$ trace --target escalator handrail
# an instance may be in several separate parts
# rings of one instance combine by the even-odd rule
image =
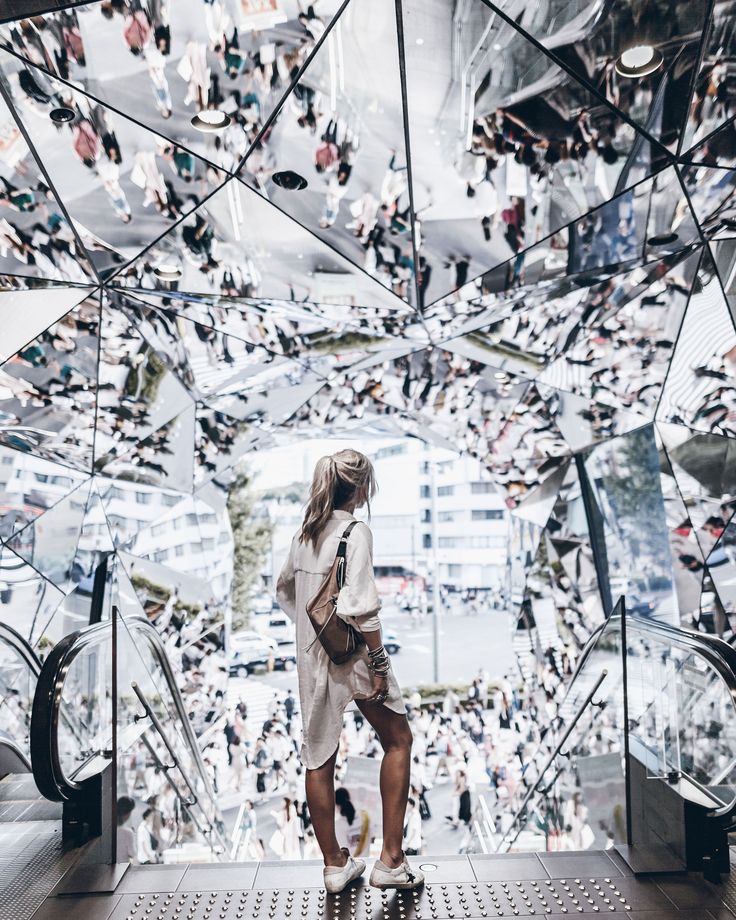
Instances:
[[[112,622],[108,620],[87,626],[65,637],[52,649],[42,667],[34,697],[31,724],[31,760],[36,783],[42,795],[53,801],[71,801],[84,793],[86,783],[75,781],[64,774],[59,752],[58,733],[64,682],[67,673],[75,658],[88,646],[98,641],[104,634],[112,629]],[[185,738],[209,797],[216,804],[216,798],[208,775],[169,660],[160,633],[143,617],[126,617],[125,623],[129,631],[138,633],[151,647],[169,688]]]
[[[42,669],[42,662],[28,640],[6,623],[0,621],[0,643],[4,643],[10,646],[24,662],[37,679]]]
[[[714,635],[696,632],[648,618],[626,615],[624,600],[622,596],[613,609],[611,618],[619,613],[624,617],[627,630],[643,633],[659,640],[664,639],[677,648],[701,655],[727,685],[736,709],[736,650],[724,640]],[[561,710],[572,694],[575,682],[584,668],[602,633],[610,623],[610,617],[597,627],[587,641],[579,656],[564,698],[559,706]],[[554,759],[550,757],[546,762],[531,789],[527,792],[512,821],[498,846],[499,850],[513,829],[522,819],[529,800]],[[713,810],[712,816],[727,819],[736,815],[736,796],[733,801]],[[587,700],[571,719],[570,731],[565,733],[565,739],[581,716],[589,701]],[[627,631],[627,646],[630,637]]]

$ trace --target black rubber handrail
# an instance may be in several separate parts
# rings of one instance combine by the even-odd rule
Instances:
[[[63,718],[61,707],[65,679],[74,661],[85,648],[103,641],[112,633],[112,622],[107,620],[87,626],[65,637],[52,649],[43,665],[37,684],[33,705],[31,725],[31,760],[36,783],[42,795],[51,801],[73,801],[84,795],[89,776],[79,782],[65,774],[61,761],[59,746],[59,721]],[[125,626],[133,636],[148,644],[162,672],[172,698],[183,734],[209,798],[215,804],[216,799],[168,657],[160,633],[143,617],[125,618]],[[103,761],[98,772],[106,767]]]

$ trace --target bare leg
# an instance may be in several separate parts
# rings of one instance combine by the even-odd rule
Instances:
[[[337,754],[337,748],[332,756],[319,768],[306,770],[305,784],[307,801],[317,841],[322,852],[326,866],[345,866],[347,859],[341,849],[335,833],[335,802],[334,773]]]
[[[412,734],[406,715],[397,713],[382,704],[356,699],[356,704],[378,735],[384,752],[380,770],[380,789],[382,801],[383,835],[383,846],[380,858],[387,867],[394,868],[401,864],[404,857],[402,846],[403,830],[409,792]]]

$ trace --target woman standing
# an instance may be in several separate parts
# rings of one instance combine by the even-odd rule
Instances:
[[[340,847],[336,836],[334,772],[345,707],[353,700],[378,735],[384,752],[380,773],[383,820],[383,847],[370,875],[370,884],[383,888],[413,888],[424,882],[422,873],[410,866],[402,849],[403,822],[408,796],[412,737],[400,689],[381,641],[380,604],[373,573],[371,531],[365,523],[355,525],[347,538],[345,582],[337,597],[336,613],[360,631],[365,642],[347,662],[335,664],[315,636],[315,630],[306,612],[306,604],[317,593],[334,562],[340,541],[357,508],[369,503],[376,490],[374,470],[368,457],[350,448],[320,459],[316,465],[303,524],[292,540],[290,551],[277,583],[277,598],[282,609],[296,624],[297,667],[304,738],[300,754],[306,770],[306,795],[314,829],[325,862],[324,877],[326,890],[338,893],[365,871],[365,861],[351,857],[347,849]]]

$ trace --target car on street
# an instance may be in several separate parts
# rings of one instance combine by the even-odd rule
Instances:
[[[389,655],[398,654],[401,648],[401,643],[395,633],[384,631],[383,636],[383,645]]]
[[[276,649],[278,643],[276,640],[260,632],[253,630],[243,630],[230,635],[230,647],[232,651],[237,652],[255,651],[267,654],[269,648]]]
[[[255,651],[237,652],[233,653],[229,663],[229,676],[234,677],[247,677],[259,669],[267,668],[268,664],[269,654],[274,654],[274,670],[292,671],[296,666],[296,657],[294,651],[283,649],[275,650],[271,649],[263,653],[259,653]]]
[[[269,618],[268,624],[265,628],[265,633],[276,641],[280,645],[288,644],[294,641],[295,637],[295,630],[294,625],[290,619],[284,614],[280,612],[273,612]]]

